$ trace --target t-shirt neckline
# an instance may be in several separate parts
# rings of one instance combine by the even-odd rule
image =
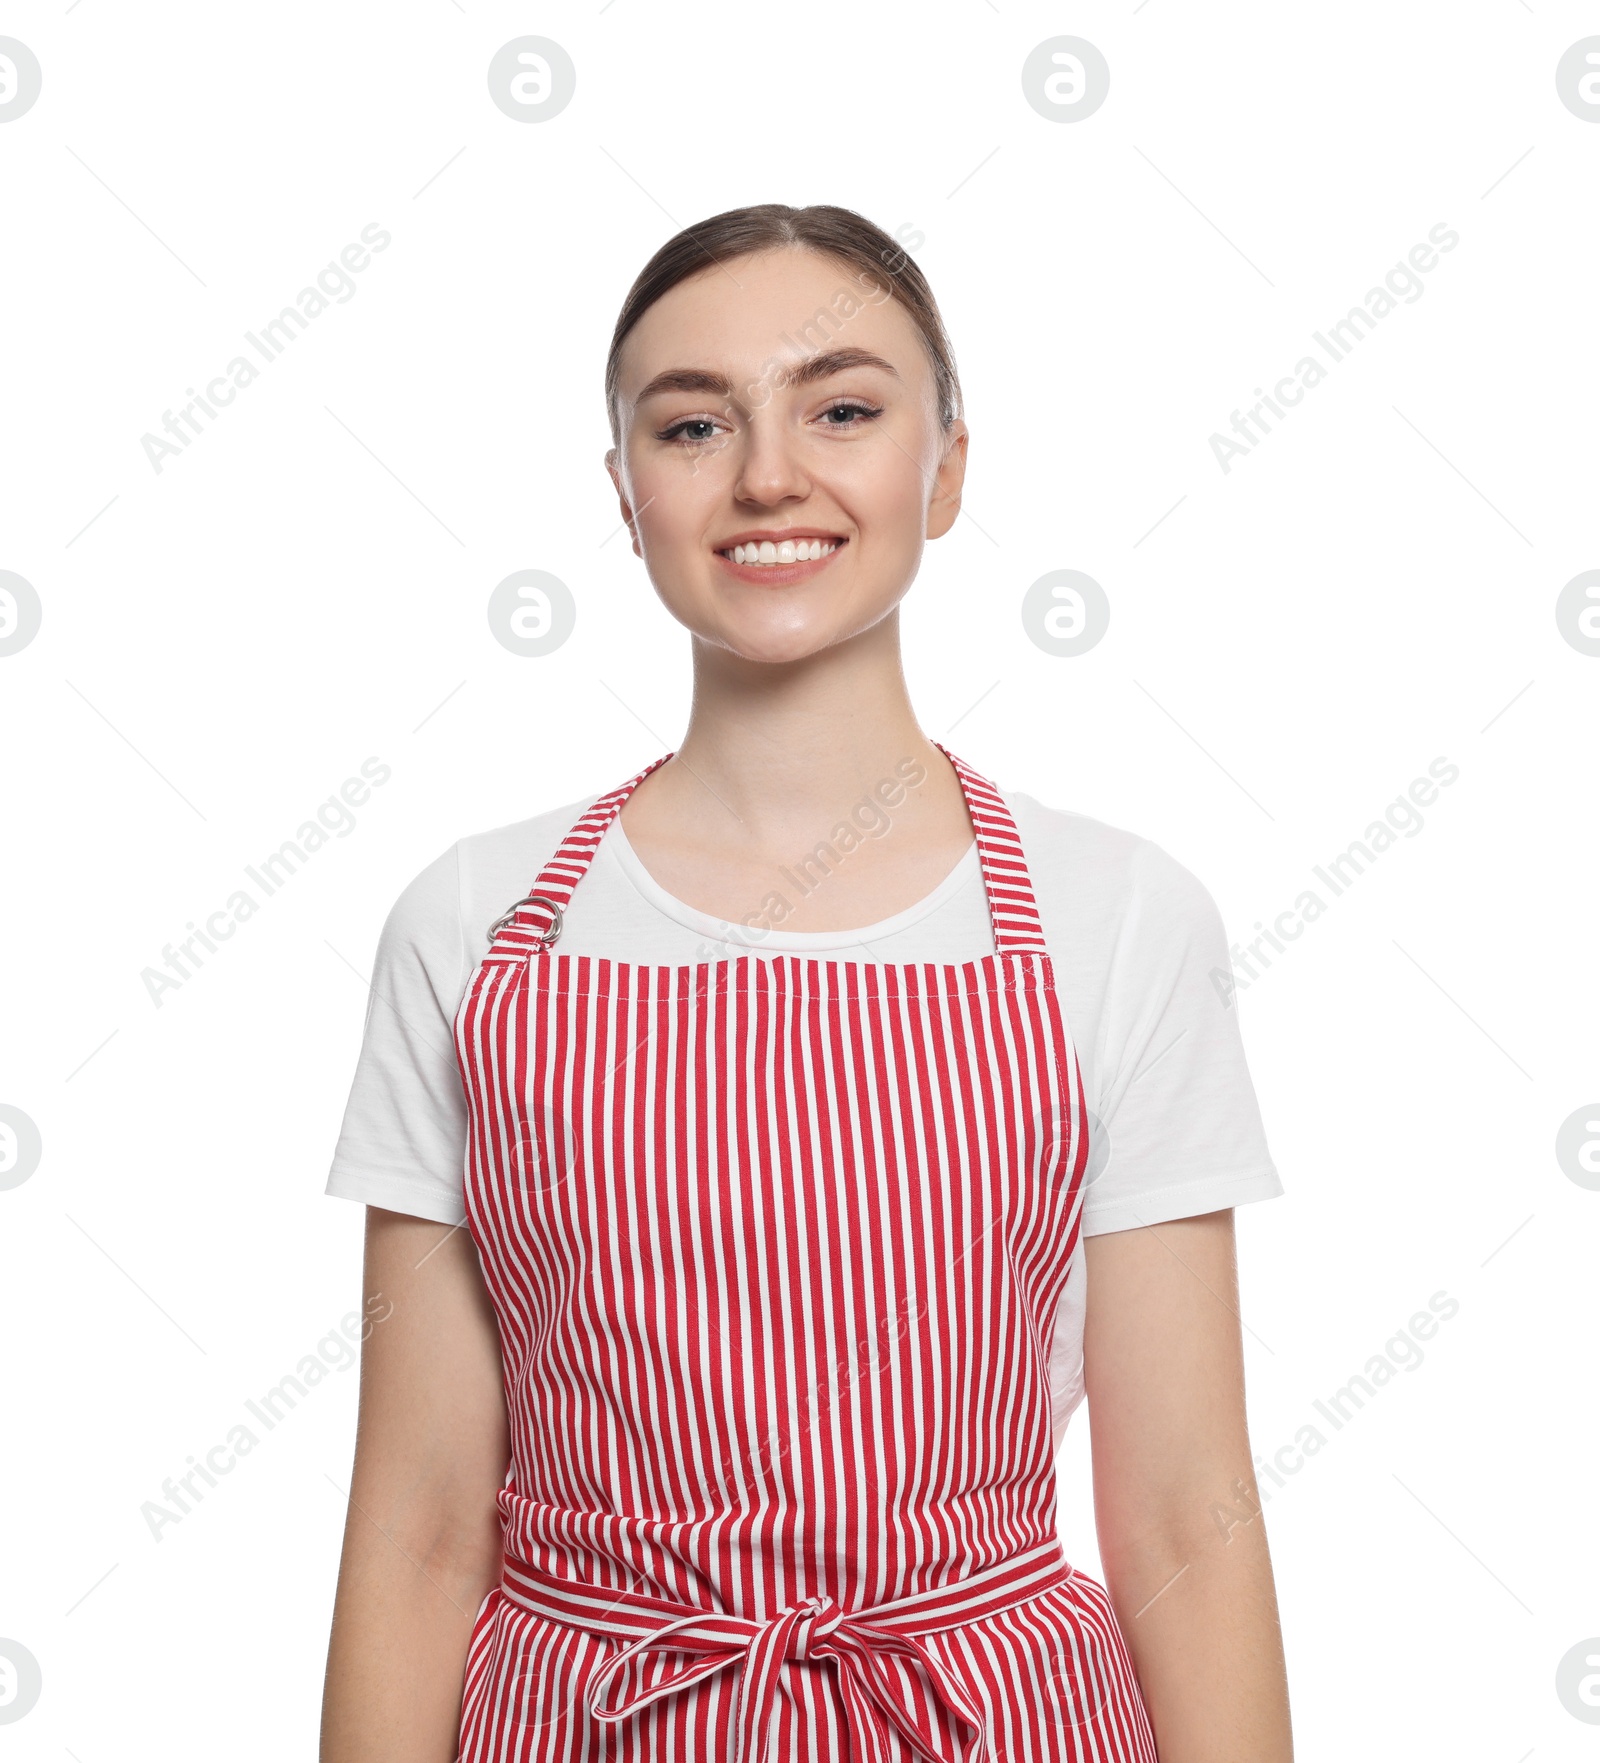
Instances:
[[[669,892],[648,871],[627,836],[619,816],[614,816],[595,851],[596,861],[613,861],[633,886],[658,912],[707,939],[741,948],[795,952],[819,951],[875,942],[907,929],[935,911],[974,879],[981,885],[982,872],[976,840],[931,892],[899,912],[866,926],[810,932],[757,928],[733,924],[695,908]]]

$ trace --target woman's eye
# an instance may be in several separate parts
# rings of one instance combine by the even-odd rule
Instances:
[[[882,407],[875,407],[862,403],[842,402],[828,408],[828,417],[842,413],[847,416],[854,417],[858,416],[868,421],[882,414]],[[825,426],[860,426],[854,423],[833,422],[829,421]]]
[[[685,430],[712,430],[715,426],[713,419],[686,419],[662,432],[658,438],[664,441],[672,441],[690,445],[700,444],[711,438],[710,433],[698,433],[682,438]]]

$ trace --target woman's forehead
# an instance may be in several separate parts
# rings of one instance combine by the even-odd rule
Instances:
[[[671,289],[642,314],[619,351],[619,391],[633,402],[659,391],[722,393],[755,380],[805,386],[828,374],[852,369],[882,375],[886,385],[914,383],[925,370],[914,324],[883,281],[872,279],[871,272],[808,252],[767,253],[706,269]]]

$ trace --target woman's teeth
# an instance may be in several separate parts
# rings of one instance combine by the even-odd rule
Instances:
[[[740,565],[785,564],[818,559],[835,551],[839,542],[820,540],[805,541],[763,541],[737,545],[720,553]]]

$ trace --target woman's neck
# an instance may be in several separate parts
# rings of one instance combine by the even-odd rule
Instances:
[[[837,648],[814,670],[804,663],[754,671],[743,658],[723,657],[697,668],[694,705],[688,729],[670,759],[639,784],[622,809],[623,831],[643,866],[662,887],[692,907],[738,923],[778,892],[791,904],[791,930],[851,929],[892,916],[931,893],[970,849],[974,835],[960,782],[948,760],[921,729],[910,704],[896,646],[886,667],[841,666]],[[807,878],[807,891],[796,901],[795,876]]]

